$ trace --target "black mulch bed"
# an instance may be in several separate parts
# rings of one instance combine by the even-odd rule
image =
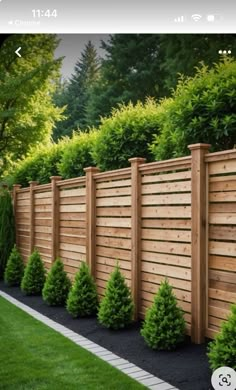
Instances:
[[[34,297],[24,296],[18,287],[8,287],[0,280],[0,289],[25,304],[36,310],[42,314],[91,340],[116,354],[169,383],[181,390],[208,390],[212,389],[210,383],[211,371],[210,371],[206,354],[207,344],[201,345],[192,345],[188,337],[186,343],[175,351],[169,352],[164,351],[160,352],[151,350],[145,343],[139,332],[140,328],[140,323],[133,324],[129,329],[118,331],[114,331],[108,330],[99,325],[95,318],[83,319],[73,319],[67,312],[65,308],[57,307],[50,307],[44,303],[41,297]]]

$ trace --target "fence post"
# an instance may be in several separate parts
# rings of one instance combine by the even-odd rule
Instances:
[[[34,249],[34,244],[35,244],[34,240],[35,234],[35,222],[34,217],[35,211],[34,192],[34,187],[39,183],[36,181],[31,181],[29,182],[30,188],[30,193],[29,191],[30,201],[30,206],[29,225],[30,229],[29,244],[29,254],[31,255]]]
[[[84,169],[86,176],[86,260],[88,265],[90,269],[91,274],[95,279],[96,265],[95,267],[96,257],[96,187],[93,174],[100,172],[99,168],[95,167],[89,167]]]
[[[21,187],[21,185],[19,184],[14,184],[13,187],[13,209],[15,221],[15,236],[16,244],[17,248],[19,244],[18,236],[18,232],[17,217],[17,189],[18,191]]]
[[[191,251],[192,255],[191,270],[192,276],[191,291],[191,338],[193,343],[199,344],[204,342],[205,336],[206,312],[206,294],[207,250],[208,243],[206,234],[208,227],[206,222],[207,220],[207,206],[208,198],[206,182],[206,165],[204,159],[205,154],[209,152],[210,144],[200,144],[189,145],[188,147],[191,151],[192,156],[191,171],[191,186],[192,190],[191,197],[191,210],[192,226],[191,233],[192,237],[191,242]]]
[[[132,158],[128,160],[131,164],[131,292],[133,300],[135,305],[134,316],[134,320],[137,320],[140,303],[140,273],[141,271],[140,266],[141,258],[140,254],[141,250],[141,192],[141,177],[139,171],[139,165],[145,163],[146,159],[136,157],[138,158]]]
[[[51,182],[52,200],[52,230],[51,234],[52,234],[51,255],[51,260],[52,264],[55,261],[59,254],[59,232],[60,210],[60,204],[59,193],[59,189],[57,185],[57,181],[59,181],[63,178],[60,176],[54,176],[50,177]]]

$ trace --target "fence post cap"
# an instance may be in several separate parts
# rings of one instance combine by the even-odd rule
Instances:
[[[29,181],[30,186],[38,185],[38,181]]]
[[[92,166],[90,167],[83,168],[84,171],[87,172],[92,172],[96,173],[100,172],[100,169],[97,167]]]
[[[57,181],[62,180],[62,177],[60,176],[51,176],[50,179],[52,181]]]
[[[18,189],[16,188],[21,188],[23,186],[20,184],[15,184],[14,183],[13,188]]]
[[[141,163],[145,163],[146,162],[146,158],[138,157],[134,157],[127,160],[131,163],[131,164],[135,162]]]
[[[205,149],[209,150],[209,149],[211,146],[211,144],[199,143],[195,144],[188,145],[188,149],[191,150],[201,149]]]

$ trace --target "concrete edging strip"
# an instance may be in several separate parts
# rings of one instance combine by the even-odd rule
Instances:
[[[76,344],[88,351],[119,370],[128,376],[140,383],[144,385],[149,389],[156,390],[178,390],[177,388],[170,384],[153,375],[131,363],[129,361],[118,356],[101,346],[80,335],[58,323],[39,313],[35,310],[17,300],[6,293],[0,290],[0,295],[8,301],[24,311],[33,317],[64,336],[72,341]]]

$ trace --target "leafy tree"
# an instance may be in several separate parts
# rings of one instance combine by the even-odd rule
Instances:
[[[130,291],[126,284],[125,279],[120,270],[120,269],[117,263],[114,271],[111,274],[107,284],[104,297],[101,302],[98,314],[98,319],[100,323],[109,328],[116,330],[123,328],[129,325],[132,321],[134,306],[132,300]]]
[[[149,99],[143,104],[139,101],[135,106],[130,102],[127,106],[122,105],[117,109],[113,109],[111,117],[102,119],[96,142],[93,147],[92,156],[101,170],[107,170],[123,168],[131,165],[128,160],[130,157],[145,157],[148,161],[152,161],[153,157],[147,145],[153,140],[153,134],[158,134],[159,130],[159,113],[158,106],[154,100]]]
[[[28,260],[27,266],[26,266],[23,278],[21,282],[21,290],[27,295],[41,295],[43,286],[44,286],[46,275],[45,277],[46,271],[44,265],[44,264],[38,251],[34,249],[34,251],[30,256]]]
[[[88,127],[89,123],[87,120],[87,115],[86,111],[89,97],[89,92],[92,85],[97,80],[99,69],[99,61],[96,50],[91,41],[88,41],[83,52],[81,54],[81,58],[75,63],[74,73],[69,81],[60,86],[59,91],[55,97],[57,102],[62,106],[66,105],[65,115],[68,118],[58,124],[54,132],[54,139],[56,140],[60,137],[66,135],[71,135],[73,131],[77,129],[84,130]]]
[[[24,273],[24,264],[21,256],[15,245],[12,250],[9,259],[8,259],[4,274],[4,281],[10,286],[19,286]]]
[[[212,145],[211,151],[216,151],[229,149],[233,148],[236,143],[236,61],[226,59],[210,69],[203,65],[197,71],[195,77],[181,78],[178,85],[171,98],[163,100],[160,108],[158,121],[161,133],[154,136],[154,140],[150,147],[156,160],[182,156],[189,154],[188,145],[201,142],[208,143]]]
[[[4,188],[0,188],[0,279],[3,277],[6,264],[11,252],[15,242],[15,226],[13,210],[12,201],[11,196],[8,190]]]
[[[211,368],[214,370],[222,366],[227,366],[232,368],[236,370],[236,305],[233,305],[231,311],[231,315],[229,316],[227,321],[223,322],[221,326],[220,331],[217,335],[214,341],[209,344],[209,349],[208,356]]]
[[[78,133],[74,133],[72,138],[67,144],[63,151],[58,167],[59,173],[63,178],[67,179],[79,176],[85,176],[84,168],[96,165],[94,158],[92,157],[92,153],[95,143],[97,139],[98,131],[92,130],[88,133],[84,133],[82,132]]]
[[[151,348],[159,350],[171,350],[184,340],[185,332],[185,322],[182,310],[177,305],[177,301],[167,280],[162,282],[154,299],[154,303],[147,311],[141,334],[144,338],[146,342]]]
[[[54,52],[58,44],[58,40],[55,35],[47,35],[41,34],[31,35],[24,34],[20,35],[13,35],[4,42],[0,50],[1,61],[0,66],[0,166],[2,173],[11,162],[24,157],[31,147],[49,139],[54,123],[59,120],[62,110],[56,107],[52,101],[52,96],[59,73],[59,69],[61,64],[61,59],[54,60]],[[17,46],[22,46],[21,57],[16,59],[15,50]]]
[[[82,262],[80,268],[75,277],[74,283],[69,293],[67,301],[67,309],[70,314],[74,317],[83,317],[92,315],[96,314],[98,305],[98,298],[95,284],[93,278],[90,274],[89,268],[86,263]]]
[[[43,299],[46,302],[51,306],[63,306],[66,302],[71,285],[70,280],[64,270],[64,266],[61,260],[57,259],[53,264],[48,274],[42,291]]]

